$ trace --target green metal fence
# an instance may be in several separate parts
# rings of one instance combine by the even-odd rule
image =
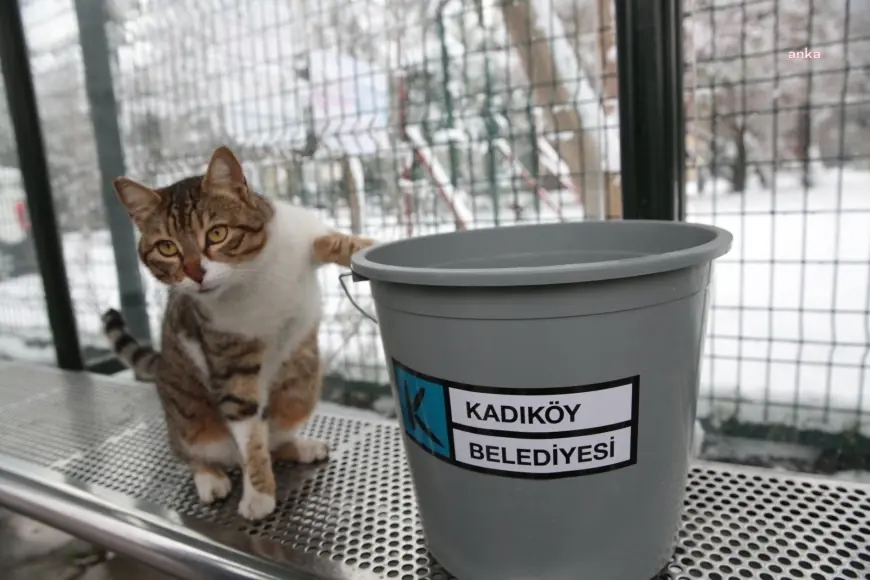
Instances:
[[[654,86],[620,86],[617,48],[639,62],[660,56],[644,52],[636,38],[618,38],[618,9],[608,0],[443,0],[424,4],[399,0],[105,0],[20,0],[80,341],[84,350],[102,349],[97,314],[123,297],[127,313],[142,311],[136,297],[140,283],[148,306],[138,333],[156,336],[165,293],[140,267],[141,283],[133,278],[123,221],[106,212],[107,174],[119,171],[156,186],[202,170],[208,155],[218,143],[230,146],[244,162],[251,183],[265,195],[315,207],[335,226],[384,240],[466,228],[565,220],[619,218],[623,211],[622,188],[637,190],[638,174],[621,174],[621,131],[618,98],[635,100]],[[738,237],[735,249],[718,269],[701,392],[704,417],[834,430],[870,429],[869,227],[866,188],[870,181],[870,152],[867,148],[870,20],[862,3],[846,1],[686,0],[684,10],[685,111],[647,111],[644,119],[661,125],[630,126],[640,144],[687,118],[686,196],[677,191],[676,208],[690,219],[726,226]],[[386,395],[387,377],[376,327],[361,317],[341,294],[335,268],[323,270],[326,314],[321,341],[334,395],[365,406]],[[12,293],[0,285],[0,351],[24,344],[28,356],[50,360],[51,333],[37,292]],[[0,134],[0,155],[14,172],[15,159]],[[351,289],[363,307],[372,307],[364,285]]]
[[[870,318],[870,205],[865,194],[870,183],[870,101],[867,90],[870,72],[870,11],[866,2],[808,0],[796,2],[698,0],[686,34],[694,44],[692,64],[694,161],[697,165],[696,180],[689,183],[687,218],[719,224],[736,234],[733,252],[719,263],[702,385],[701,413],[759,424],[777,424],[837,432],[870,431],[870,374]]]

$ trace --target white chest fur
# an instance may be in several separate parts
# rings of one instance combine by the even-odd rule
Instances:
[[[319,322],[322,313],[321,292],[317,274],[318,263],[313,260],[313,240],[330,231],[310,210],[282,202],[275,202],[276,212],[269,225],[269,239],[266,246],[257,258],[248,263],[233,268],[231,286],[213,298],[205,294],[201,302],[209,314],[211,326],[220,331],[235,333],[263,340],[267,346],[262,375],[270,377]]]

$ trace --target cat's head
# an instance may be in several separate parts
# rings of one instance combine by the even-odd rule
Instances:
[[[272,204],[249,189],[240,163],[228,148],[220,147],[213,153],[204,176],[189,177],[166,187],[153,189],[124,177],[114,180],[114,186],[118,196],[140,233],[139,254],[142,261],[159,281],[198,296],[215,296],[244,280],[252,272],[254,261],[265,247],[268,236],[267,225],[274,212]]]

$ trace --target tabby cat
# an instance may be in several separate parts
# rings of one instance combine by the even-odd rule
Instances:
[[[267,200],[249,188],[240,163],[229,149],[222,147],[213,152],[204,176],[188,177],[166,187],[153,189],[124,177],[114,180],[115,191],[141,234],[138,248],[141,259],[157,280],[171,287],[162,326],[162,351],[138,344],[127,332],[119,312],[110,309],[103,316],[104,331],[118,357],[142,378],[155,381],[165,414],[170,441],[177,454],[189,464],[200,500],[206,504],[227,497],[232,485],[224,469],[241,466],[244,484],[238,511],[245,518],[258,521],[273,512],[276,504],[272,458],[307,463],[328,459],[328,444],[296,435],[312,413],[321,392],[321,371],[317,335],[321,311],[321,292],[316,274],[319,264],[334,263],[349,266],[351,254],[374,241],[331,231],[309,210],[284,202]]]

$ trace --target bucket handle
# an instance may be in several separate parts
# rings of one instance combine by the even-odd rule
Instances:
[[[365,311],[355,300],[350,294],[344,279],[349,276],[352,276],[354,282],[363,281],[368,279],[352,271],[339,274],[339,282],[345,294],[353,306],[365,317],[372,321],[377,325],[378,323],[377,319],[372,315]]]

